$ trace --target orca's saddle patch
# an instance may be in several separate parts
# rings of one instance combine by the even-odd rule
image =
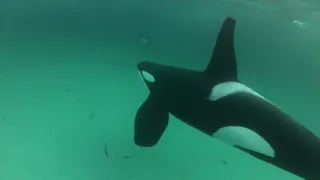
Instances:
[[[211,94],[209,95],[208,99],[212,101],[216,101],[224,97],[241,92],[243,92],[251,94],[255,96],[263,99],[268,101],[268,100],[242,83],[238,82],[227,81],[227,82],[220,83],[216,85],[212,88]]]
[[[270,145],[265,139],[255,132],[247,128],[238,126],[227,126],[220,129],[212,135],[216,138],[233,146],[238,147],[240,148],[238,149],[245,149],[265,155],[269,157],[275,157],[275,153],[273,148]]]

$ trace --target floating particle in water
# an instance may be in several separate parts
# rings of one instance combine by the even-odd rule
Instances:
[[[69,88],[67,88],[66,91],[66,93],[70,93],[72,90]]]
[[[148,44],[149,40],[145,37],[144,37],[140,39],[140,43],[143,45],[144,45]]]
[[[128,156],[123,156],[120,158],[127,159],[132,157],[130,156],[126,155]]]
[[[89,119],[92,119],[95,115],[95,113],[91,113],[89,116]]]
[[[292,23],[298,27],[303,28],[301,29],[306,29],[307,27],[307,23],[305,23],[301,21],[297,20],[293,20]]]

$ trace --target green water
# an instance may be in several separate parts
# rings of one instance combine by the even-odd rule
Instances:
[[[182,123],[172,117],[169,126],[159,144],[152,148],[139,148],[133,144],[133,121],[137,109],[146,97],[148,92],[138,76],[136,65],[139,61],[145,60],[199,70],[204,69],[209,60],[214,43],[222,21],[228,16],[237,19],[236,36],[236,49],[240,79],[249,86],[276,104],[316,134],[320,135],[319,103],[320,81],[320,35],[320,21],[319,4],[311,1],[264,1],[171,0],[160,1],[150,0],[108,0],[104,2],[95,0],[89,2],[68,0],[42,1],[28,1],[9,0],[0,2],[0,80],[1,84],[0,103],[0,180],[296,180],[301,179],[284,171],[256,159],[217,140],[213,139]]]

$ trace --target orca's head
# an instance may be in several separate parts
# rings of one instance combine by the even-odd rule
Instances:
[[[163,71],[162,65],[147,61],[143,61],[143,62],[138,63],[137,68],[138,68],[138,72],[143,81],[148,88],[151,94],[152,93],[155,91],[156,87],[161,85]]]
[[[202,87],[206,84],[202,80],[202,72],[195,71],[168,65],[159,64],[148,61],[143,61],[138,63],[137,67],[139,72],[139,75],[144,83],[150,91],[150,94],[155,94],[163,100],[167,100],[179,98],[186,98],[194,95],[199,96],[203,96],[203,94],[207,94],[206,90],[208,89]]]

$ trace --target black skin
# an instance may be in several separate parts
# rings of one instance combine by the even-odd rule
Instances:
[[[150,147],[156,145],[167,127],[170,113],[178,119],[210,136],[222,127],[229,126],[240,126],[253,130],[266,140],[271,146],[275,152],[275,157],[271,157],[242,147],[237,146],[235,147],[257,158],[303,178],[310,180],[320,180],[320,141],[318,137],[296,121],[289,115],[270,102],[262,98],[247,92],[239,92],[223,97],[217,101],[207,100],[214,85],[228,81],[238,82],[236,66],[236,60],[233,45],[233,33],[235,21],[231,21],[227,19],[221,28],[211,60],[207,68],[204,72],[191,70],[163,65],[145,61],[138,64],[138,69],[140,72],[145,71],[149,73],[155,78],[155,82],[149,82],[145,80],[150,92],[148,97],[138,110],[135,121],[135,135],[134,139],[137,146]]]

